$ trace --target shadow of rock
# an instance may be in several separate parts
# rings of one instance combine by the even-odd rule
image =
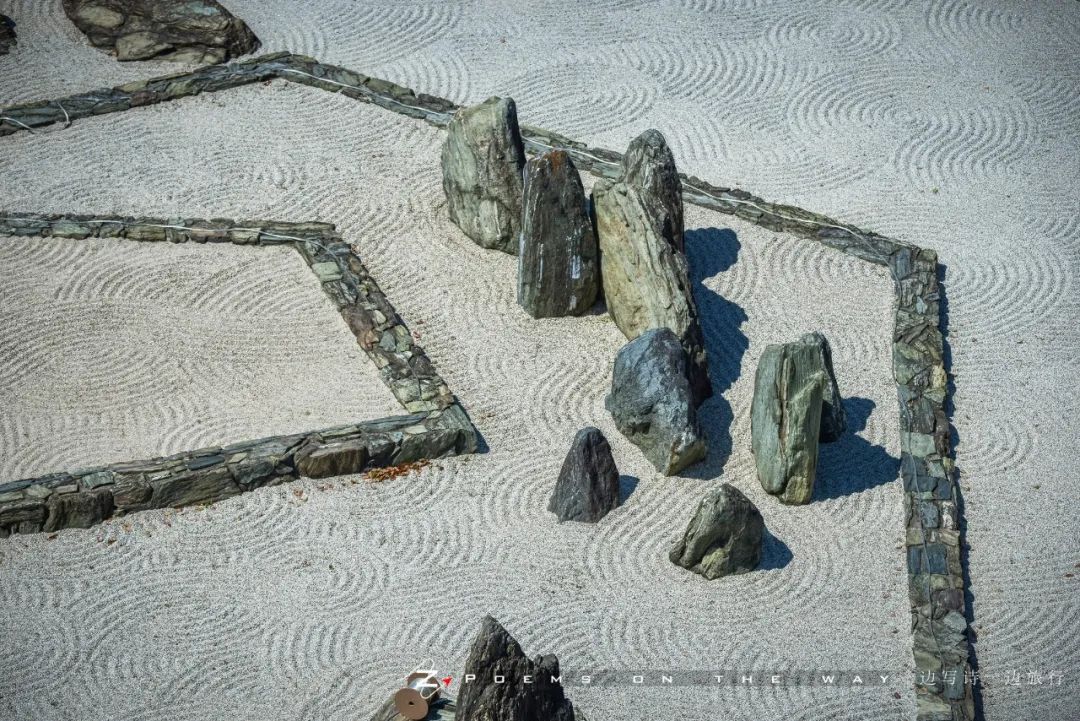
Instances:
[[[740,373],[742,360],[750,342],[740,328],[748,319],[745,310],[704,285],[704,281],[732,267],[737,260],[741,245],[733,229],[699,228],[685,231],[685,245],[694,297],[699,313],[709,365],[710,378],[714,394],[699,410],[703,429],[709,440],[709,455],[704,461],[688,469],[682,475],[695,478],[714,478],[719,476],[732,451],[731,425],[734,418],[730,403],[721,395],[733,385]]]
[[[774,570],[783,568],[789,564],[794,557],[788,545],[775,536],[766,528],[763,533],[761,562],[756,570],[761,571]]]
[[[814,501],[836,498],[861,492],[896,480],[899,475],[899,459],[891,455],[881,446],[873,444],[855,434],[865,429],[869,417],[876,406],[875,401],[865,398],[853,397],[844,399],[844,407],[848,426],[847,431],[837,442],[820,445],[817,474],[813,497]]]
[[[636,489],[640,480],[636,477],[623,474],[619,475],[619,501],[620,505],[626,502]]]

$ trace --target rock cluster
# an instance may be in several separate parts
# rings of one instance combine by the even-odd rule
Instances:
[[[764,525],[760,512],[742,492],[729,484],[725,483],[711,491],[702,499],[682,538],[671,551],[669,557],[672,562],[697,573],[710,580],[723,576],[748,572],[755,569],[760,562]]]
[[[448,203],[449,218],[470,238],[482,247],[496,249],[512,254],[517,254],[521,221],[523,186],[522,174],[526,159],[517,120],[515,102],[511,99],[493,97],[479,104],[458,110],[449,124],[441,156],[444,189]]]
[[[0,14],[0,54],[7,54],[16,41],[15,24],[9,17]]]
[[[573,521],[596,522],[619,505],[619,476],[609,444],[600,430],[594,427],[587,427],[577,432],[561,468],[554,490],[550,499],[548,509],[557,515],[560,521]]]
[[[524,193],[519,252],[517,302],[535,318],[580,315],[591,307],[599,294],[599,252],[587,206],[587,201],[577,168],[564,150],[554,150],[527,161],[524,173]]]
[[[600,250],[603,291],[609,312],[624,335],[632,340],[648,329],[668,327],[680,340],[690,360],[688,371],[695,402],[699,404],[712,394],[702,334],[683,247],[683,219],[681,185],[672,154],[661,133],[650,129],[632,141],[622,161],[619,180],[598,180],[593,189],[593,204]]]
[[[571,702],[565,698],[561,684],[550,679],[560,676],[558,659],[553,655],[542,655],[530,661],[518,643],[492,616],[486,616],[468,654],[464,674],[472,680],[462,682],[457,700],[457,721],[574,721],[575,713]],[[501,677],[501,682],[496,683],[496,676]]]
[[[97,0],[62,0],[65,13],[96,47],[115,49],[118,61],[143,60],[158,57],[171,60],[204,64],[219,63],[234,57],[252,52],[259,47],[260,42],[245,23],[214,0]]]
[[[688,378],[688,361],[686,352],[679,340],[668,327],[647,330],[621,348],[615,359],[611,392],[605,400],[606,409],[611,412],[619,431],[642,450],[647,459],[662,473],[671,476],[705,457],[708,445],[699,423],[696,403]]]

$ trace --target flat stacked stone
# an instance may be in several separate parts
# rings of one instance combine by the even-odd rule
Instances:
[[[608,309],[620,330],[631,340],[650,329],[665,327],[673,331],[685,348],[690,361],[688,370],[696,404],[712,395],[702,334],[683,247],[683,221],[681,184],[670,149],[659,131],[649,130],[634,139],[622,160],[620,177],[616,180],[599,179],[593,189],[594,212],[600,249],[603,292]]]
[[[482,247],[517,254],[522,213],[523,182],[522,175],[526,160],[517,120],[516,105],[512,99],[492,97],[482,103],[458,110],[449,124],[441,156],[444,190],[447,198],[449,218],[471,239]]]
[[[561,521],[597,522],[619,505],[619,476],[609,444],[601,431],[594,427],[586,427],[577,433],[565,458],[549,503],[548,510],[556,514]]]
[[[700,503],[683,536],[669,554],[670,561],[710,580],[728,575],[745,573],[754,570],[760,562],[764,525],[760,512],[742,492],[729,484],[725,483],[706,494]]]
[[[143,60],[158,57],[170,60],[203,64],[218,63],[256,50],[261,43],[247,25],[214,0],[187,0],[180,2],[173,0],[62,0],[65,13],[96,47],[113,49],[120,61]]]
[[[664,475],[673,475],[706,457],[707,441],[701,427],[697,412],[697,404],[688,379],[688,357],[680,341],[668,327],[647,330],[623,346],[616,356],[613,373],[612,389],[605,402],[620,432],[641,449],[647,459]]]
[[[796,342],[768,345],[758,362],[751,413],[752,449],[759,479],[764,489],[789,504],[806,504],[812,498],[818,454],[823,390],[827,382],[816,345]]]
[[[599,252],[587,206],[587,201],[578,171],[567,153],[562,150],[554,150],[529,160],[525,165],[523,211],[520,236],[517,295],[518,303],[534,318],[581,315],[592,306],[599,293]]]

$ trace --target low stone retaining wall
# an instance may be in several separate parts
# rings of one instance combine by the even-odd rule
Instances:
[[[338,237],[332,225],[321,223],[238,222],[225,219],[145,219],[93,216],[0,215],[0,235],[66,238],[75,242],[88,237],[152,241],[211,243],[222,242],[257,246],[290,244],[303,256],[387,384],[409,414],[301,434],[281,436],[185,452],[162,458],[120,463],[0,484],[0,536],[89,526],[113,515],[148,509],[214,502],[261,486],[273,485],[303,476],[319,478],[360,472],[370,467],[389,466],[453,454],[474,452],[477,446],[476,431],[440,376],[351,248]]]
[[[917,718],[921,721],[967,721],[975,717],[974,686],[968,683],[971,653],[964,609],[965,580],[961,558],[963,545],[956,474],[952,460],[938,282],[939,270],[935,253],[881,236],[800,208],[772,203],[744,191],[714,186],[696,177],[682,175],[684,200],[743,219],[778,232],[794,233],[891,270],[898,298],[894,336],[894,378],[897,384],[901,420],[902,476],[908,520],[906,538],[915,662],[919,673]],[[297,55],[279,53],[229,65],[221,65],[61,99],[0,109],[0,135],[84,117],[265,80],[276,77],[338,93],[444,128],[458,106],[451,101],[415,92],[400,85]],[[520,126],[527,151],[535,153],[557,148],[565,149],[578,167],[601,177],[615,178],[622,155],[534,127]]]

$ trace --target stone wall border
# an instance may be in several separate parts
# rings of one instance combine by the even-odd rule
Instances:
[[[901,452],[900,471],[905,497],[907,563],[912,614],[913,652],[917,672],[917,721],[970,721],[976,717],[978,686],[969,682],[974,656],[969,640],[970,610],[966,608],[967,577],[962,561],[964,547],[960,495],[952,454],[939,278],[942,272],[934,251],[899,242],[797,207],[772,203],[741,190],[714,186],[698,178],[682,175],[685,201],[735,216],[769,229],[805,237],[890,270],[897,298],[893,346],[893,372],[900,406]],[[59,99],[13,106],[0,110],[0,136],[55,123],[278,78],[334,92],[444,128],[458,105],[448,100],[420,93],[394,83],[290,53],[276,53],[233,64],[209,66],[191,71]],[[526,150],[535,153],[558,147],[567,151],[579,167],[601,177],[615,177],[622,154],[592,147],[547,130],[521,125]]]
[[[347,243],[343,242],[331,224],[177,218],[166,219],[101,216],[12,214],[0,216],[0,235],[66,239],[109,238],[148,242],[230,243],[253,246],[289,245],[300,253],[407,414],[314,431],[182,452],[167,457],[117,463],[0,484],[0,536],[89,526],[111,516],[147,509],[210,503],[263,486],[274,485],[303,476],[317,478],[357,473],[373,468],[477,451],[477,431],[400,317]]]

